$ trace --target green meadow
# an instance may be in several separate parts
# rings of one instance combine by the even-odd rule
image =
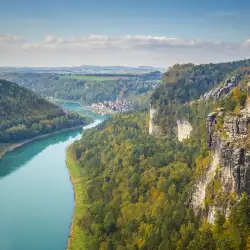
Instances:
[[[113,76],[107,77],[109,76],[97,76],[81,75],[63,75],[65,76],[60,76],[60,79],[65,80],[70,80],[75,79],[80,80],[97,81],[105,81],[116,80],[120,78],[120,77],[116,76],[118,77]]]

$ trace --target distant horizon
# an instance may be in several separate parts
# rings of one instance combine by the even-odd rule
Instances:
[[[101,65],[85,64],[83,65],[79,65],[59,66],[61,65],[55,66],[4,66],[0,65],[0,68],[66,68],[83,67],[113,67],[130,68],[153,68],[158,69],[156,68],[164,69],[169,67],[161,67],[149,65],[140,65],[136,66],[130,65]]]
[[[63,65],[45,66],[28,66],[26,65],[22,66],[18,66],[12,65],[13,66],[7,65],[8,66],[0,65],[0,68],[44,68],[67,68],[86,67],[103,67],[101,68],[108,67],[113,67],[130,68],[134,68],[132,69],[139,68],[146,68],[163,69],[167,69],[174,66],[174,65],[181,64],[191,64],[195,65],[208,64],[227,63],[229,62],[246,60],[250,60],[250,55],[249,57],[241,58],[233,60],[228,60],[213,62],[198,63],[188,62],[182,63],[178,63],[164,67],[164,66],[144,65],[118,65],[114,64],[114,65],[106,64],[100,65],[96,64],[92,64],[72,65],[68,65],[61,66]]]

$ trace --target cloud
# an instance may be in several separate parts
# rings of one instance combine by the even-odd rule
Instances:
[[[42,49],[44,46],[37,44],[33,44],[28,43],[24,44],[20,47],[25,50],[34,49]]]
[[[250,39],[248,39],[244,42],[243,46],[250,46]]]
[[[19,42],[24,40],[22,37],[9,34],[0,34],[0,42]]]
[[[55,37],[51,35],[47,35],[44,37],[44,41],[48,43],[62,43],[65,41],[63,39]]]
[[[198,40],[192,39],[180,39],[171,37],[157,36],[114,36],[96,35],[94,34],[92,35],[76,37],[68,39],[57,37],[50,35],[46,35],[44,38],[44,42],[37,44],[27,46],[23,46],[26,48],[30,47],[31,48],[40,46],[48,48],[55,48],[57,44],[59,46],[57,47],[70,48],[76,47],[74,48],[101,49],[107,49],[111,48],[116,49],[131,49],[135,48],[140,49],[154,49],[168,47],[192,47],[201,46],[205,44],[204,42]],[[48,46],[49,43],[52,46]],[[214,43],[215,46],[217,43]]]
[[[188,63],[186,62],[199,63],[214,62],[235,60],[250,57],[250,39],[242,43],[231,43],[219,41],[204,41],[196,39],[185,39],[163,36],[144,36],[140,35],[134,36],[127,35],[123,36],[111,36],[94,34],[90,35],[71,37],[73,38],[59,37],[51,34],[45,36],[40,42],[32,43],[17,36],[11,35],[0,35],[0,65],[29,66],[67,66],[87,64],[106,65],[149,65],[165,67],[171,66],[175,63]]]
[[[71,38],[64,38],[58,37],[51,35],[46,35],[43,41],[36,44],[32,44],[24,45],[23,48],[28,49],[37,48],[41,48],[54,49],[56,48],[71,49],[122,49],[126,50],[133,49],[142,49],[153,50],[171,48],[187,48],[222,49],[232,49],[239,48],[249,43],[250,43],[250,40],[249,40],[242,44],[231,43],[219,41],[211,41],[209,42],[196,39],[183,39],[171,37],[159,36],[118,36],[113,36],[99,35],[91,34],[93,35],[75,37]]]

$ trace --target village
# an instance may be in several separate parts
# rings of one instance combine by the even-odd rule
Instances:
[[[102,114],[120,113],[131,111],[132,107],[131,102],[124,100],[118,100],[114,101],[106,101],[102,102],[94,103],[90,106],[85,106],[93,112],[95,113]]]

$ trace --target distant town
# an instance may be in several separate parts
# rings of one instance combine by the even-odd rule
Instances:
[[[127,112],[132,110],[132,103],[128,101],[124,100],[125,101],[117,100],[115,101],[107,101],[95,103],[89,106],[86,106],[86,108],[90,109],[92,112],[100,114],[116,113],[118,112],[122,113]]]

